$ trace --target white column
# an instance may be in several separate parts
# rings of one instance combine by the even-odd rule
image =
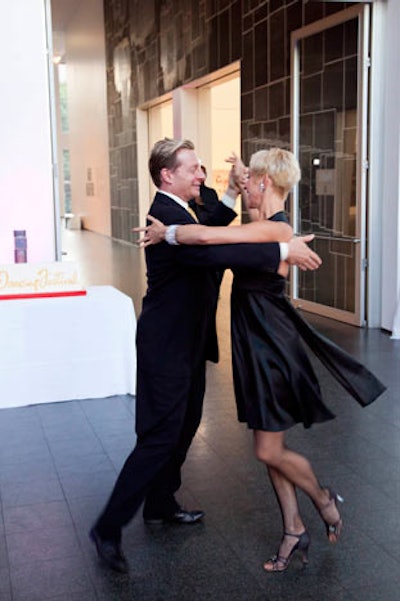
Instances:
[[[188,88],[177,88],[173,93],[173,128],[174,138],[181,139],[189,139],[197,146],[198,139],[197,114],[197,90]]]
[[[398,259],[398,251],[397,253],[397,261],[394,261],[394,264],[397,264],[397,276],[396,280],[397,284],[396,305],[394,313],[392,328],[391,327],[392,334],[391,339],[400,339],[400,273],[399,275],[400,267],[400,263]],[[400,202],[400,164],[399,162],[397,172],[398,180],[397,185],[398,201],[397,224],[397,240],[399,246],[400,234],[400,212],[399,208]],[[397,158],[400,163],[400,127],[397,128],[398,134],[398,142],[397,149],[398,147]]]
[[[383,167],[381,176],[383,181],[382,204],[382,223],[383,227],[382,250],[382,317],[381,326],[385,329],[392,330],[400,288],[400,263],[399,259],[400,237],[400,136],[399,128],[400,114],[400,79],[397,75],[400,52],[400,38],[398,30],[398,25],[400,21],[400,3],[396,0],[389,0],[386,7],[386,29],[384,33],[385,46],[384,99],[384,127],[382,132],[383,142]]]

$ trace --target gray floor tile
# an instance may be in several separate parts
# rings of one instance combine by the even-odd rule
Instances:
[[[7,535],[42,530],[47,530],[51,532],[54,528],[63,527],[72,528],[73,522],[66,501],[55,501],[52,502],[4,508],[4,518],[5,528]]]
[[[89,596],[93,591],[93,587],[89,578],[86,567],[79,556],[46,561],[36,561],[11,570],[11,578],[13,594],[13,601],[42,601],[53,598],[57,596],[81,595],[82,601],[87,593]]]
[[[109,494],[116,479],[116,473],[114,469],[110,468],[109,470],[97,471],[93,473],[68,475],[61,475],[60,478],[61,485],[65,496],[68,500],[73,498],[90,497],[94,495],[105,498]]]
[[[1,466],[0,471],[0,488],[9,483],[25,482],[34,479],[41,481],[57,477],[57,475],[53,460],[49,454],[46,458],[43,458],[39,461],[22,460],[18,461],[15,460],[11,463]]]
[[[0,536],[0,570],[8,569],[9,565],[9,559],[7,546],[6,542],[6,538],[3,534],[1,535]]]
[[[0,567],[0,597],[1,601],[12,601],[11,590],[11,585],[9,573],[8,569]]]
[[[63,527],[59,526],[51,528],[46,528],[35,530],[26,530],[12,533],[7,535],[7,542],[9,562],[11,569],[35,562],[45,561],[79,556],[80,551],[76,534],[74,529],[70,525]]]
[[[40,480],[36,478],[30,478],[23,482],[18,481],[14,483],[10,481],[1,486],[2,503],[4,508],[20,506],[52,501],[58,501],[63,500],[64,496],[61,486],[57,478],[48,478]]]

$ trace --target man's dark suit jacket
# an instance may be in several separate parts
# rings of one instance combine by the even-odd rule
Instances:
[[[142,311],[137,322],[137,373],[138,381],[137,400],[138,404],[137,423],[138,434],[156,426],[158,420],[163,419],[177,401],[178,396],[182,399],[190,388],[192,375],[198,366],[207,359],[218,361],[218,351],[215,327],[215,315],[218,296],[218,285],[217,268],[250,267],[268,271],[276,271],[280,260],[279,245],[275,243],[265,244],[202,245],[197,246],[183,245],[175,246],[162,242],[146,248],[148,290],[143,300]],[[168,196],[158,192],[148,212],[166,225],[194,223],[193,217],[186,210]],[[208,225],[226,225],[236,216],[235,212],[219,202],[214,214],[208,221]]]

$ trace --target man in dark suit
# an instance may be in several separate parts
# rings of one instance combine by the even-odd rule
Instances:
[[[227,267],[253,267],[269,271],[277,269],[280,261],[279,243],[208,246],[180,246],[164,242],[146,248],[148,287],[137,325],[137,345],[136,446],[125,462],[106,506],[90,533],[99,556],[108,567],[126,573],[128,566],[120,547],[122,529],[133,517],[144,500],[144,521],[184,524],[196,523],[204,516],[201,510],[189,511],[181,507],[174,496],[181,483],[181,468],[192,440],[200,423],[205,386],[206,359],[218,361],[215,316],[219,284],[215,269]],[[192,142],[164,139],[155,144],[149,160],[150,173],[158,191],[150,208],[150,214],[168,225],[193,223],[194,219],[188,211],[188,201],[199,194],[200,183],[205,179]],[[235,216],[227,195],[206,221],[212,225],[227,225]],[[308,262],[308,267],[319,258],[304,244],[302,260]]]

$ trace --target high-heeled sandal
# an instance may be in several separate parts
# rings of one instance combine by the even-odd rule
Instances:
[[[308,562],[308,551],[311,541],[309,533],[305,530],[302,534],[295,534],[287,532],[284,532],[282,539],[283,542],[284,537],[293,537],[298,539],[296,544],[293,547],[287,557],[280,555],[278,549],[278,554],[270,558],[263,566],[266,571],[271,573],[274,572],[283,572],[288,568],[291,558],[296,551],[300,551],[302,555],[302,560],[304,567]]]
[[[326,509],[330,508],[333,502],[338,510],[338,503],[343,503],[344,499],[340,495],[330,488],[326,487],[329,496],[329,500],[327,504],[319,510],[321,516],[324,522],[326,529],[328,539],[332,543],[336,543],[340,537],[343,526],[343,521],[339,512],[339,518],[335,523],[330,523],[324,518],[323,513]]]

